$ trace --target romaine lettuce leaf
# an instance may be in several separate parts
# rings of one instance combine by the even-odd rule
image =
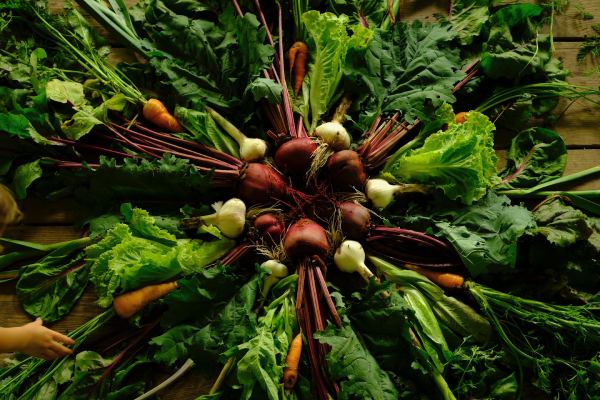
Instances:
[[[358,26],[354,28],[354,35],[348,35],[349,18],[344,15],[337,16],[331,13],[320,13],[312,9],[301,16],[312,42],[311,49],[312,62],[308,76],[309,87],[308,102],[300,109],[309,132],[315,129],[323,113],[327,112],[334,102],[340,95],[337,91],[340,82],[343,76],[343,71],[348,47],[356,47],[365,46],[370,34],[369,30]]]

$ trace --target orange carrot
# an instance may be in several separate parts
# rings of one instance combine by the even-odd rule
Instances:
[[[286,366],[284,370],[283,377],[283,382],[285,390],[290,390],[294,388],[298,378],[298,369],[302,348],[302,336],[299,332],[294,338],[291,343],[286,359]]]
[[[170,113],[162,102],[157,99],[149,99],[144,105],[143,110],[143,114],[146,119],[159,127],[166,129],[172,132],[182,132],[183,129],[174,116]]]
[[[308,47],[304,42],[298,41],[293,44],[289,51],[288,56],[290,75],[294,70],[294,93],[297,97],[299,91],[302,86],[302,83],[306,73],[306,65],[309,51]]]
[[[460,112],[455,115],[455,123],[460,124],[466,122],[466,112]]]
[[[441,287],[448,289],[454,289],[463,287],[464,283],[464,278],[457,274],[429,270],[421,267],[410,264],[405,264],[404,267],[413,271],[417,272],[426,277]]]
[[[148,304],[166,295],[177,288],[177,281],[146,286],[142,288],[119,295],[114,300],[113,307],[118,316],[124,319],[127,319],[143,309]]]

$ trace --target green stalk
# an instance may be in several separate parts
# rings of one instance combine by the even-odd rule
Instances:
[[[79,5],[89,13],[103,26],[127,45],[148,59],[150,58],[147,50],[143,46],[140,38],[135,31],[130,16],[124,3],[120,0],[116,0],[118,8],[113,6],[117,11],[112,10],[96,0],[75,0]],[[111,0],[111,3],[115,1]]]
[[[433,379],[441,395],[444,400],[456,400],[456,398],[452,392],[448,384],[443,377],[435,368],[432,372]]]
[[[397,16],[400,8],[401,1],[399,0],[394,0],[391,8],[390,12],[386,14],[386,16],[382,22],[380,28],[381,26],[381,29],[385,30],[389,29],[391,25],[391,21],[390,14],[394,16],[394,17]]]
[[[512,196],[526,196],[534,193],[539,192],[543,189],[549,188],[558,185],[573,182],[577,180],[589,177],[596,174],[600,173],[600,165],[579,172],[558,178],[545,182],[531,188],[525,189],[519,189],[499,190],[497,194],[502,194]],[[582,191],[570,192],[573,194],[580,196],[590,195],[590,196],[594,197],[598,195],[597,190],[593,190],[589,191]],[[559,192],[563,194],[568,192]],[[552,193],[551,191],[546,193]]]
[[[143,95],[137,87],[121,72],[115,69],[104,59],[98,54],[95,48],[88,43],[84,42],[76,34],[69,34],[68,38],[47,20],[34,6],[30,6],[32,11],[41,23],[41,27],[46,34],[55,40],[58,46],[70,53],[76,60],[94,76],[105,84],[112,87],[116,91],[125,95],[131,103],[145,103],[146,101]],[[76,43],[84,49],[84,51],[73,44]]]
[[[67,357],[52,362],[45,371],[21,396],[17,397],[17,393],[24,382],[38,372],[46,365],[47,361],[32,357],[29,357],[3,372],[0,376],[0,395],[7,396],[1,398],[14,398],[18,400],[28,400],[33,398],[36,393],[68,359]],[[75,340],[73,350],[77,350],[87,339],[93,333],[103,326],[115,315],[114,310],[110,308],[74,330],[68,336]],[[15,376],[9,378],[12,372],[21,369]]]
[[[212,386],[208,394],[211,395],[217,393],[221,388],[229,372],[235,361],[235,357],[230,357],[225,364],[216,380]]]
[[[552,81],[548,82],[531,84],[502,90],[496,93],[482,104],[478,106],[475,110],[483,113],[484,112],[511,101],[517,100],[525,95],[533,95],[537,98],[541,99],[545,98],[562,97],[573,100],[580,98],[586,98],[590,96],[596,96],[600,95],[600,91],[584,86],[574,85],[561,81]],[[600,102],[589,99],[586,99],[596,105]]]
[[[0,238],[0,243],[6,243],[25,247],[25,249],[12,251],[8,253],[0,255],[0,271],[17,262],[44,255],[46,253],[63,248],[70,248],[73,250],[87,246],[92,242],[91,238],[87,237],[50,244],[41,244],[5,238]]]
[[[553,196],[579,196],[587,198],[600,198],[600,190],[566,191],[543,191],[532,193],[523,193],[519,190],[507,190],[505,191],[499,191],[498,193],[510,196],[517,197],[538,197],[543,198]]]

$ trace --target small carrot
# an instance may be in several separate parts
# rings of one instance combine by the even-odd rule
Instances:
[[[182,132],[183,128],[172,114],[167,109],[165,105],[159,99],[149,99],[144,105],[143,110],[143,114],[146,119],[159,127],[166,129],[172,132]]]
[[[302,83],[306,73],[306,65],[309,51],[308,47],[304,42],[298,41],[293,44],[289,51],[288,56],[290,75],[292,74],[292,69],[294,72],[294,93],[297,97],[299,91],[302,86]]]
[[[166,295],[178,287],[177,281],[151,285],[125,293],[116,297],[113,303],[113,307],[117,315],[123,319],[127,319],[143,309],[148,304]]]
[[[464,283],[464,277],[457,274],[449,273],[445,272],[433,271],[417,266],[410,264],[405,264],[404,267],[413,271],[417,272],[426,277],[441,287],[448,289],[454,289],[463,287]]]
[[[455,123],[457,124],[461,124],[465,122],[466,122],[466,112],[460,112],[455,115]]]
[[[284,370],[283,377],[283,382],[285,390],[292,390],[297,382],[298,376],[298,368],[301,355],[302,347],[302,336],[299,332],[294,338],[291,343],[286,359],[286,366]]]

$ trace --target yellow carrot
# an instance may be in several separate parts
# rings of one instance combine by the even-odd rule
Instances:
[[[418,273],[426,277],[438,285],[443,288],[450,289],[454,289],[463,287],[464,283],[464,277],[457,274],[450,273],[437,271],[434,271],[410,264],[404,264],[405,268],[409,269]]]
[[[146,119],[159,127],[166,129],[172,132],[182,132],[183,128],[172,114],[167,109],[165,105],[159,99],[149,99],[144,105],[143,110],[143,114]]]
[[[302,345],[302,336],[299,332],[294,338],[291,343],[286,359],[286,366],[284,370],[283,377],[283,382],[285,390],[290,390],[294,388],[298,378],[298,368],[301,355]]]
[[[177,288],[177,283],[176,281],[146,286],[142,288],[119,295],[114,299],[113,308],[118,316],[125,319],[130,317],[143,309],[148,304],[166,295]]]

